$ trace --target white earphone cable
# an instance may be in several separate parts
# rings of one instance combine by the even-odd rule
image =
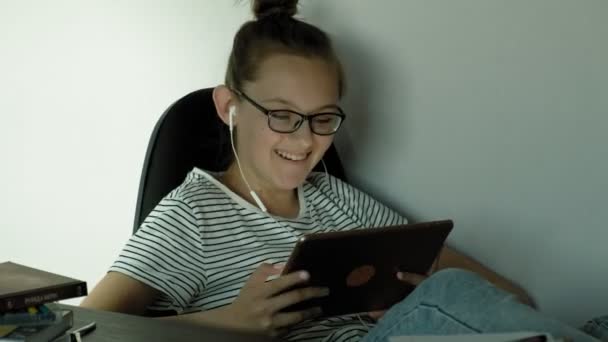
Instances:
[[[235,147],[233,133],[233,124],[232,117],[234,114],[234,109],[231,108],[229,123],[230,139],[232,151],[233,151],[241,177],[249,190],[251,195],[258,206],[263,212],[273,219],[276,224],[293,233],[295,231],[286,227],[277,220],[274,216],[269,213],[264,205],[260,199],[257,195],[252,189],[243,172],[238,155]],[[323,159],[321,159],[322,164],[325,172],[325,176],[328,183],[329,183],[329,174],[325,163]],[[361,324],[369,331],[370,326],[366,323],[364,321],[358,313],[357,316]]]
[[[234,107],[231,107],[229,115],[229,125],[230,137],[231,147],[236,159],[238,168],[242,178],[246,185],[249,190],[250,195],[251,195],[258,206],[262,211],[266,213],[267,209],[261,200],[258,196],[252,189],[243,172],[239,158],[235,147],[233,133],[233,116],[235,115],[235,111]]]

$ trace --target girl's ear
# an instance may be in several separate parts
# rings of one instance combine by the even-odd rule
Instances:
[[[229,125],[232,119],[233,124],[235,124],[235,119],[236,115],[230,118],[230,113],[236,114],[236,110],[235,98],[233,93],[226,85],[220,85],[214,88],[212,96],[217,114],[223,122],[227,125]]]

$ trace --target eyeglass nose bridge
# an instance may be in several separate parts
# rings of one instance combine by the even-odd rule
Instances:
[[[298,114],[300,119],[299,120],[295,128],[294,132],[298,131],[302,126],[305,121],[308,123],[308,127],[311,133],[316,134],[313,129],[312,124],[313,117],[311,116],[307,116],[299,114]]]

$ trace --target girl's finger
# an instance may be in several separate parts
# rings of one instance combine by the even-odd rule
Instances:
[[[423,275],[413,273],[401,272],[397,272],[397,278],[402,281],[409,284],[416,286],[423,282],[428,277]]]

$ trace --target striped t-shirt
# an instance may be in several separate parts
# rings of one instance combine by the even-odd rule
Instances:
[[[304,234],[400,224],[407,223],[406,219],[362,192],[334,177],[321,173],[311,173],[305,182],[297,190],[300,208],[297,218],[289,219],[277,216],[273,217],[246,201],[217,180],[219,173],[211,173],[195,168],[187,176],[184,182],[162,199],[127,243],[109,271],[122,272],[158,290],[162,293],[148,309],[153,310],[174,310],[180,313],[214,309],[231,303],[254,270],[263,262],[274,264],[286,262],[298,238]],[[366,322],[365,326],[355,314],[307,321],[291,327],[283,338],[288,340],[337,341],[359,340],[372,324],[367,316],[361,316]]]

